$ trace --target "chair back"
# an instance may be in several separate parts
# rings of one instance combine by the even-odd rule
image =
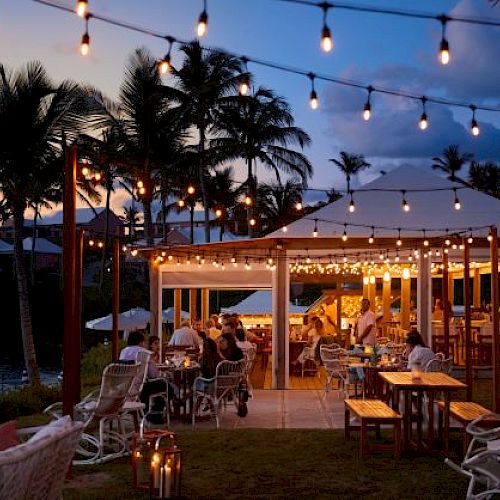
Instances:
[[[341,358],[343,354],[344,349],[339,348],[337,349],[333,349],[328,346],[320,346],[320,355],[322,363],[325,368],[329,374],[333,373],[342,369],[342,362]]]
[[[452,358],[445,359],[445,355],[442,353],[437,353],[434,358],[429,361],[425,367],[424,372],[440,372],[448,374],[451,372],[452,366]]]
[[[146,350],[137,352],[136,362],[139,366],[138,367],[136,375],[134,377],[127,397],[127,401],[136,401],[138,400],[143,387],[145,381],[147,377],[149,361],[152,354]]]
[[[215,385],[215,391],[216,397],[220,397],[232,390],[237,389],[245,373],[245,359],[238,361],[230,361],[226,360],[219,362],[216,368]]]
[[[112,363],[105,368],[102,378],[100,392],[94,409],[86,425],[90,425],[91,422],[95,422],[105,417],[117,415],[121,409],[129,393],[132,384],[140,366],[139,364],[128,365],[115,363]]]
[[[256,344],[253,344],[252,347],[242,349],[244,355],[245,363],[245,371],[248,377],[251,374],[255,360],[256,356],[257,348]]]

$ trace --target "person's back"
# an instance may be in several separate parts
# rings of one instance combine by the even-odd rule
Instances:
[[[413,349],[408,356],[408,366],[410,369],[414,367],[420,367],[423,371],[430,360],[434,359],[435,353],[428,347],[417,345]]]
[[[199,338],[198,333],[194,330],[190,328],[190,323],[186,321],[181,323],[181,327],[173,331],[172,337],[169,342],[169,345],[178,346],[193,346],[197,347],[199,344]]]

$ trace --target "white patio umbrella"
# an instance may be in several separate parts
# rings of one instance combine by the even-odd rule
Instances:
[[[125,315],[125,312],[118,315],[118,330],[129,331],[146,328],[149,318],[146,322],[141,315]],[[112,314],[107,315],[107,316],[88,321],[85,323],[86,328],[98,330],[112,330]]]
[[[173,323],[174,321],[174,308],[172,307],[168,307],[162,311],[162,316],[164,324],[165,323]],[[181,310],[181,318],[182,320],[191,318],[188,312]]]

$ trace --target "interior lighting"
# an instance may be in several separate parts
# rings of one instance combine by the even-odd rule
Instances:
[[[315,74],[313,73],[309,73],[308,76],[311,82],[310,102],[310,106],[312,110],[314,110],[318,109],[319,105],[319,100],[317,94],[315,90],[314,82],[315,78]]]
[[[406,280],[410,279],[410,271],[406,266],[403,270],[402,276],[404,280]]]
[[[87,15],[88,11],[88,0],[78,0],[77,3],[76,8],[76,12],[78,16],[83,18]]]
[[[476,106],[472,105],[470,105],[470,109],[472,110],[471,131],[472,135],[474,136],[478,136],[480,132],[480,130],[477,122],[475,116]]]
[[[207,31],[208,21],[208,16],[206,8],[206,0],[204,0],[204,9],[200,15],[198,20],[196,32],[198,37],[202,37],[206,35]]]
[[[460,210],[461,208],[461,204],[459,199],[457,195],[457,190],[458,189],[454,188],[454,206],[455,210]]]
[[[85,32],[82,36],[80,46],[80,51],[82,56],[86,56],[89,54],[90,48],[90,37],[88,31],[89,14],[85,14]]]
[[[371,284],[375,284],[376,280],[375,276],[374,275],[370,275],[369,278],[369,283]]]
[[[449,44],[445,36],[446,24],[448,20],[448,16],[443,15],[438,18],[440,19],[442,26],[442,34],[441,41],[439,46],[439,50],[438,57],[442,65],[447,65],[450,61],[450,55]]]
[[[383,276],[383,280],[384,282],[388,282],[391,281],[391,276],[389,272],[390,271],[385,271]]]
[[[422,105],[422,113],[419,122],[419,128],[422,130],[426,130],[428,127],[428,118],[426,112],[426,108],[425,106],[427,99],[424,95],[421,99]]]
[[[326,23],[327,14],[330,6],[325,2],[322,6],[323,12],[323,26],[321,32],[321,40],[320,44],[323,51],[329,53],[333,48],[333,42],[330,30]]]
[[[222,215],[222,210],[219,208],[215,210],[215,214],[217,218],[220,218]]]
[[[363,110],[363,119],[366,121],[370,120],[371,116],[371,94],[373,90],[372,86],[367,87],[368,93],[368,97]]]

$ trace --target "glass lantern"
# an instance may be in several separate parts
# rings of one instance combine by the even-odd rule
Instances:
[[[170,447],[161,446],[166,436],[161,436],[156,439],[153,453],[151,457],[150,498],[163,499],[179,498],[181,489],[182,456],[182,452],[178,446],[171,440],[169,440]]]

